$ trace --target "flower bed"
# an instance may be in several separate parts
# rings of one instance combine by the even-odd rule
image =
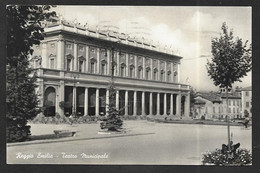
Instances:
[[[238,149],[233,155],[233,157],[230,156],[230,154],[223,154],[221,153],[221,149],[216,149],[216,150],[212,152],[208,152],[204,154],[203,155],[202,161],[203,165],[210,165],[227,166],[240,166],[251,165],[252,163],[252,155],[249,150],[245,149]]]

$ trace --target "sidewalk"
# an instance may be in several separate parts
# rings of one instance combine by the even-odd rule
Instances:
[[[223,126],[227,125],[227,122],[223,121],[215,120],[207,120],[195,119],[187,118],[185,117],[181,119],[180,117],[176,118],[168,118],[165,120],[164,118],[156,119],[152,119],[148,121],[150,121],[160,123],[164,123],[181,124],[193,124],[210,125],[221,125]],[[238,122],[229,122],[230,126],[243,126],[243,124]]]
[[[32,131],[31,141],[8,143],[5,145],[8,147],[26,145],[38,144],[49,143],[66,142],[73,141],[87,140],[96,139],[113,138],[120,137],[133,136],[148,135],[155,134],[156,131],[152,129],[146,129],[143,125],[152,123],[153,124],[158,124],[156,123],[163,124],[183,124],[206,125],[217,125],[226,126],[228,123],[224,122],[204,120],[198,120],[183,118],[185,119],[175,119],[169,120],[171,119],[163,120],[165,119],[149,120],[150,121],[144,120],[125,120],[124,123],[123,128],[126,129],[126,133],[116,134],[97,134],[100,130],[100,122],[92,124],[71,124],[73,125],[65,124],[31,124],[31,133]],[[54,133],[54,130],[67,130],[71,132],[76,132],[75,136],[67,137],[62,137],[58,138]],[[244,126],[236,122],[230,122],[230,126]]]
[[[126,126],[122,127],[126,129],[126,133],[104,134],[97,134],[100,130],[99,125],[99,121],[98,123],[92,124],[75,124],[71,125],[65,124],[30,124],[31,126],[31,132],[33,133],[31,137],[31,141],[18,142],[12,143],[7,143],[6,146],[8,147],[26,145],[40,144],[47,143],[67,142],[72,141],[88,140],[95,139],[114,138],[119,137],[134,136],[147,135],[156,134],[150,131],[140,133],[130,125],[130,127],[125,125]],[[67,137],[63,137],[57,138],[53,131],[56,130],[67,130],[71,131],[76,132],[75,136]]]

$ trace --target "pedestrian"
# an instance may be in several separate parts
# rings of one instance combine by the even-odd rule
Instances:
[[[73,124],[73,120],[74,118],[72,114],[69,116],[69,118],[71,125]]]
[[[245,119],[244,124],[246,129],[248,127],[249,119],[248,115]]]

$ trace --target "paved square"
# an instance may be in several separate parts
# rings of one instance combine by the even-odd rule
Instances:
[[[25,145],[15,145],[7,147],[7,163],[12,164],[100,164],[134,164],[187,165],[200,165],[203,152],[214,150],[216,148],[220,148],[223,143],[227,143],[227,126],[184,124],[168,124],[148,122],[139,120],[140,121],[124,121],[124,125],[128,131],[125,136],[116,137],[115,135],[98,135],[99,124],[90,124],[60,125],[32,124],[32,135],[52,134],[54,130],[61,129],[76,130],[78,136],[59,139],[61,141],[51,142],[54,140],[42,140],[35,144]],[[252,149],[252,142],[251,129],[246,129],[240,126],[232,126],[231,129],[234,143],[240,142],[240,148]],[[47,141],[49,143],[43,143]]]

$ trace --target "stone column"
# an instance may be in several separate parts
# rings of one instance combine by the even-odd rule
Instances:
[[[171,92],[170,97],[170,115],[173,115],[173,94]]]
[[[95,109],[96,107],[95,112],[96,116],[99,116],[99,88],[96,88],[96,105]]]
[[[164,115],[167,115],[167,93],[164,93]]]
[[[84,116],[87,116],[88,114],[88,89],[86,86],[85,90],[84,103]]]
[[[47,55],[47,42],[43,42],[42,45],[42,50],[41,54],[42,60],[42,66],[43,68],[47,68],[47,64],[48,60]]]
[[[177,80],[179,84],[180,82],[180,63],[178,63],[177,66],[178,69],[177,70],[178,75],[177,76]]]
[[[76,88],[74,85],[73,90],[73,108],[72,113],[75,113],[76,115]]]
[[[157,115],[160,115],[160,93],[157,93]]]
[[[145,57],[141,58],[143,59],[143,72],[142,77],[143,75],[142,79],[146,79],[146,68],[145,61]]]
[[[125,73],[126,77],[129,77],[129,54],[127,53],[125,53],[126,59],[126,75]]]
[[[119,90],[116,90],[116,109],[119,110]]]
[[[100,72],[100,48],[97,48],[97,62],[96,66],[97,68],[96,73],[99,74]]]
[[[159,80],[161,76],[160,77],[161,71],[160,65],[161,67],[160,63],[162,62],[159,60],[158,60],[158,65],[157,63],[158,67],[157,66],[158,70],[158,75],[157,80],[159,81],[161,80]]]
[[[107,73],[105,74],[110,75],[111,73],[111,66],[112,62],[111,64],[112,57],[111,59],[111,53],[109,49],[106,49],[107,55]]]
[[[171,63],[171,82],[174,82],[174,67],[172,66],[174,66],[172,61]]]
[[[64,65],[64,58],[65,60],[64,51],[65,53],[64,48],[64,40],[65,39],[61,38],[58,40],[57,47],[57,69],[62,70],[63,70],[65,66]]]
[[[133,115],[136,116],[137,114],[137,91],[134,91],[134,110]]]
[[[43,79],[42,78],[38,78],[37,80],[39,83],[38,82],[38,87],[39,89],[37,94],[39,94],[39,106],[42,107],[44,106],[44,101],[45,97],[44,99],[45,92]],[[44,116],[43,112],[41,112],[40,115],[43,116]]]
[[[176,100],[176,114],[177,116],[181,116],[181,93],[180,91],[177,95]]]
[[[186,97],[185,98],[185,111],[184,115],[187,117],[189,117],[190,109],[190,93],[188,92]]]
[[[120,76],[120,57],[119,52],[116,52],[116,57],[117,65],[116,76]]]
[[[149,96],[150,101],[149,106],[149,114],[152,115],[153,115],[153,94],[154,93],[150,92],[150,98]]]
[[[108,115],[109,107],[109,89],[107,89],[106,92],[106,117]]]
[[[74,64],[73,71],[78,71],[78,63],[77,50],[77,45],[78,47],[77,43],[74,42]]]
[[[128,91],[126,89],[125,94],[125,115],[128,115]]]
[[[85,67],[87,73],[88,71],[89,73],[89,47],[87,44],[86,49],[86,69]]]
[[[141,115],[146,115],[145,110],[145,92],[143,90],[142,95],[142,111]]]
[[[65,89],[64,81],[62,79],[60,82],[59,90],[59,94],[57,102],[58,103],[57,108],[57,112],[61,115],[59,116],[64,116],[64,109],[63,109],[59,106],[59,102],[64,101],[64,97]]]
[[[165,63],[165,72],[164,77],[165,77],[164,81],[166,82],[170,82],[168,81],[167,80],[168,72],[167,65],[167,61],[163,62]]]
[[[138,56],[134,55],[134,59],[135,73],[135,78],[137,78],[138,72],[138,68],[137,57]]]
[[[153,59],[151,57],[150,62],[150,79],[153,80]]]

